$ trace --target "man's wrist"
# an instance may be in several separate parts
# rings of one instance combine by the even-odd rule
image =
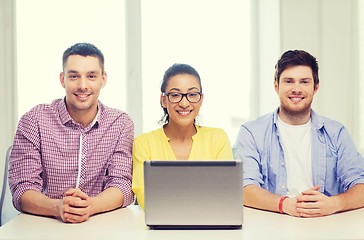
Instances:
[[[90,212],[90,216],[94,215],[100,212],[102,212],[98,209],[97,208],[98,204],[98,200],[97,196],[93,197],[90,197],[86,200],[89,202]]]
[[[344,210],[344,202],[342,196],[339,194],[340,195],[332,196],[329,197],[332,203],[332,207],[334,212],[340,212]]]
[[[279,202],[279,211],[282,215],[284,213],[283,208],[283,203],[286,198],[288,198],[288,196],[282,196]]]
[[[52,199],[52,203],[53,207],[52,206],[53,211],[53,215],[55,218],[59,218],[63,220],[62,213],[63,215],[63,199]]]

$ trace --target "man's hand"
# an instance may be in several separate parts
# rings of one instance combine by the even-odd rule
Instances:
[[[20,201],[22,211],[37,215],[48,216],[59,218],[65,222],[78,223],[86,221],[91,215],[112,210],[120,207],[123,205],[124,195],[118,188],[113,187],[109,187],[94,197],[90,197],[79,189],[70,189],[65,193],[65,197],[62,199],[52,199],[38,191],[33,190],[29,190],[24,193],[21,198]]]
[[[297,211],[301,217],[318,217],[322,216],[329,215],[338,211],[338,206],[337,202],[335,198],[329,197],[319,192],[320,186],[316,186],[305,191],[301,195],[297,197]]]
[[[282,208],[283,212],[289,215],[293,216],[300,217],[300,215],[298,211],[297,210],[297,197],[293,197],[295,198],[287,198],[283,201],[282,206]]]
[[[61,219],[65,222],[76,223],[80,223],[85,221],[93,214],[92,209],[93,211],[93,204],[92,199],[86,194],[79,189],[75,189],[71,188],[64,194],[66,195],[60,203],[59,208],[60,215]]]

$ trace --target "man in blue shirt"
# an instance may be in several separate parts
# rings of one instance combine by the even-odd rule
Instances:
[[[244,205],[261,209],[289,214],[293,216],[308,217],[315,217],[327,215],[337,212],[364,207],[364,159],[357,151],[353,142],[347,130],[342,124],[319,115],[310,108],[313,98],[319,88],[318,67],[316,59],[307,52],[300,50],[290,51],[284,53],[277,63],[275,76],[274,87],[280,99],[280,107],[274,112],[258,118],[241,126],[237,140],[233,150],[235,159],[242,159],[244,172]]]

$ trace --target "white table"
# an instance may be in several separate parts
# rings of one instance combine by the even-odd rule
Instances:
[[[66,224],[56,219],[25,214],[21,214],[0,228],[0,239],[103,239],[123,239],[128,240],[135,239],[139,240],[148,239],[156,240],[173,239],[225,240],[246,239],[252,240],[257,239],[364,239],[364,208],[347,212],[336,214],[329,216],[311,219],[300,218],[248,208],[244,208],[244,223],[242,229],[234,230],[151,230],[145,225],[144,218],[144,211],[138,206],[133,205],[126,208],[113,211],[93,216],[86,222],[79,224]]]

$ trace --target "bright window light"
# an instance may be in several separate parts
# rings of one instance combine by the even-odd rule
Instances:
[[[17,54],[18,63],[17,67],[18,73],[18,118],[37,104],[44,103],[50,103],[57,98],[63,98],[66,94],[59,81],[59,75],[62,70],[62,53],[70,46],[78,42],[90,42],[97,46],[103,53],[105,57],[105,70],[109,76],[105,88],[101,90],[100,100],[108,106],[125,110],[125,51],[124,0],[108,0],[104,1],[92,0],[62,0],[57,1],[39,0],[17,0]]]
[[[144,119],[143,131],[148,132],[162,126],[158,124],[163,112],[160,106],[160,84],[166,69],[175,63],[186,63],[195,68],[200,74],[204,96],[204,101],[200,112],[199,125],[223,128],[227,133],[233,145],[240,125],[249,119],[250,107],[249,101],[250,83],[250,9],[249,0],[219,0],[215,1],[205,0],[198,1],[194,0],[142,0],[142,13],[143,87],[143,113]]]

